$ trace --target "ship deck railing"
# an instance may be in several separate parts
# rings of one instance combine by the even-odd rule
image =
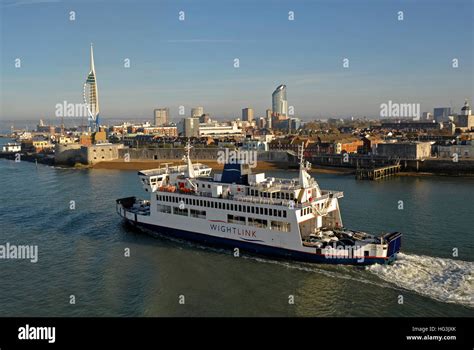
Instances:
[[[178,193],[181,195],[187,195],[195,197],[200,197],[215,198],[221,200],[232,200],[250,203],[283,206],[289,207],[292,206],[295,208],[304,208],[312,206],[312,203],[331,198],[339,198],[343,197],[343,192],[341,191],[323,190],[320,192],[324,193],[319,197],[315,198],[312,202],[301,203],[297,203],[293,200],[283,199],[273,199],[269,198],[252,196],[248,195],[233,195],[213,197],[211,192],[186,192],[178,190],[174,193]]]
[[[142,175],[149,176],[160,175],[168,173],[178,173],[185,172],[187,169],[187,165],[177,165],[175,166],[163,167],[139,171],[139,174]],[[210,167],[205,165],[201,163],[194,163],[193,166],[194,170],[206,170],[210,168]]]

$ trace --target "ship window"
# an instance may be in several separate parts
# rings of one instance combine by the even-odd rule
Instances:
[[[274,230],[285,232],[290,232],[291,230],[291,228],[290,223],[278,221],[271,221],[271,229]]]
[[[244,204],[243,208],[243,212],[247,212],[246,207]]]
[[[226,205],[226,209],[229,210],[230,210],[230,205],[228,202]]]
[[[208,188],[211,188],[211,186],[212,185],[208,184]]]
[[[263,219],[253,218],[249,217],[248,220],[248,224],[249,226],[253,226],[257,227],[266,228],[267,226],[267,220]]]
[[[238,207],[238,211],[242,212],[242,205],[239,205]]]
[[[202,208],[203,204],[203,200],[199,200],[199,206],[201,206]]]
[[[264,214],[267,215],[268,215],[268,208],[264,208]]]
[[[365,257],[369,256],[369,251],[364,251],[364,255]]]
[[[287,217],[287,213],[285,209],[283,212],[283,217],[286,218]]]
[[[171,214],[171,206],[165,205],[158,205],[157,207],[157,211],[159,212]]]
[[[190,209],[190,216],[193,217],[197,218],[201,218],[205,219],[206,217],[206,211],[197,210],[193,209]]]
[[[227,215],[228,223],[234,223],[238,224],[245,225],[245,217],[241,216],[237,216],[229,214]]]
[[[264,213],[264,208],[260,207],[259,210],[260,208],[260,214],[263,215]]]
[[[173,207],[173,213],[176,215],[188,216],[188,210],[186,207],[185,209],[181,209],[178,207]]]
[[[282,214],[281,210],[278,210],[278,216],[281,217],[282,215]]]
[[[252,206],[251,209],[251,213],[254,214],[255,212],[255,207]]]
[[[219,209],[224,209],[222,208],[222,204],[220,201],[218,204]]]

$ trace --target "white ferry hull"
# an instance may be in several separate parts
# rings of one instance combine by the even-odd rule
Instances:
[[[358,265],[385,264],[394,260],[399,249],[400,240],[398,239],[391,243],[388,252],[387,257],[375,256],[338,257],[325,255],[317,252],[316,248],[303,247],[306,251],[293,250],[279,246],[277,241],[274,245],[270,245],[260,238],[261,231],[255,235],[251,234],[254,228],[249,229],[245,226],[239,227],[225,223],[218,223],[208,220],[199,220],[191,225],[188,223],[185,228],[179,217],[175,217],[175,222],[166,221],[168,226],[157,224],[149,216],[128,212],[119,203],[117,209],[119,215],[123,217],[129,224],[155,237],[167,237],[194,242],[209,246],[233,249],[238,248],[242,254],[246,252],[250,253],[283,259],[316,263]],[[211,227],[219,227],[220,224],[230,229],[225,231],[211,229]]]

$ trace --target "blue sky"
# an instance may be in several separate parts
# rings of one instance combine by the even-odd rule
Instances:
[[[240,116],[242,107],[253,107],[259,117],[271,106],[271,94],[276,85],[287,84],[288,104],[295,107],[295,115],[307,119],[332,116],[377,116],[384,102],[420,103],[422,111],[428,111],[437,106],[453,106],[459,110],[465,98],[473,99],[473,0],[352,1],[250,0],[130,1],[118,0],[86,1],[22,0],[1,0],[1,102],[0,119],[54,119],[55,104],[65,102],[82,103],[82,85],[89,70],[89,44],[93,41],[102,117],[151,117],[153,108],[169,106],[173,117],[178,118],[178,106],[184,105],[188,114],[191,107],[201,105],[213,116],[220,118]],[[459,58],[459,68],[453,69],[450,62],[454,58]],[[349,69],[342,68],[342,58],[349,58]],[[18,69],[14,65],[15,58],[22,58],[22,67]],[[69,11],[76,11],[76,21],[69,21]],[[288,21],[288,11],[295,11],[295,21]],[[397,21],[397,11],[404,11],[404,21]],[[131,68],[123,68],[124,58],[130,58]],[[234,68],[233,58],[240,58],[240,68]],[[185,21],[178,21],[178,13],[185,11]]]

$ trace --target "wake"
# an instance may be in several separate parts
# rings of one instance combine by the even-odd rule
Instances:
[[[388,283],[392,283],[403,289],[409,290],[442,302],[461,304],[470,307],[474,307],[474,263],[465,261],[456,260],[426,256],[410,255],[399,253],[397,260],[391,265],[371,265],[366,269]]]

